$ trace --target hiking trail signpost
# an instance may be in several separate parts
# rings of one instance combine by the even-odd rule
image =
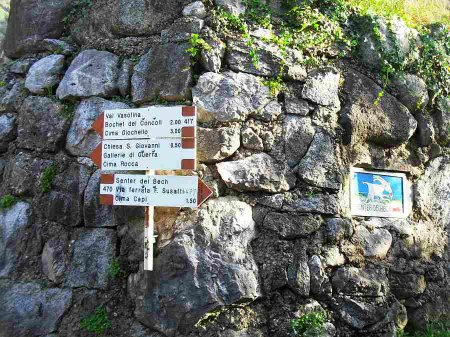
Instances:
[[[98,117],[92,127],[102,138],[102,143],[92,152],[91,157],[95,164],[103,170],[112,171],[146,171],[146,175],[132,174],[102,174],[100,181],[100,203],[106,205],[131,206],[146,206],[144,250],[144,270],[153,270],[153,245],[155,241],[154,228],[154,207],[186,207],[197,208],[212,195],[212,191],[196,176],[182,176],[156,175],[154,170],[196,170],[196,107],[177,106],[175,107],[153,107],[134,109],[107,110]]]

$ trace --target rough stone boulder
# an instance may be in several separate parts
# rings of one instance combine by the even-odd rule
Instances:
[[[115,109],[125,109],[130,107],[127,104],[119,102],[113,102],[100,98],[96,97],[94,98],[90,98],[82,101],[76,109],[74,117],[67,136],[66,148],[69,153],[75,156],[89,156],[94,149],[100,144],[101,140],[100,136],[91,128],[92,125],[104,110]]]
[[[43,249],[41,257],[41,261],[42,269],[43,273],[48,277],[48,279],[57,284],[60,284],[64,279],[68,264],[68,251],[69,243],[67,235],[60,235],[62,236],[55,237],[46,242]]]
[[[240,138],[239,129],[229,127],[225,127],[216,129],[200,128],[198,130],[198,161],[206,163],[216,163],[234,154],[240,146]]]
[[[416,130],[417,122],[405,106],[388,93],[385,93],[379,102],[375,104],[377,98],[382,89],[377,84],[367,77],[351,69],[346,73],[345,80],[344,91],[348,94],[347,101],[341,112],[341,122],[345,130],[344,141],[347,143],[355,143],[359,141],[367,141],[385,147],[394,147],[409,140]]]
[[[450,139],[450,97],[439,97],[437,100],[435,118],[437,122],[437,125],[439,133],[439,137],[443,142],[448,143]]]
[[[199,110],[199,121],[215,120],[223,122],[244,120],[250,115],[262,110],[271,100],[269,88],[263,85],[261,79],[249,74],[229,72],[222,74],[218,74],[209,72],[202,75],[199,79],[197,84],[192,91],[194,104]]]
[[[19,202],[8,209],[0,210],[0,277],[6,276],[15,269],[17,261],[21,253],[20,249],[26,227],[30,224],[31,208],[29,204],[25,202]]]
[[[15,138],[16,134],[16,115],[12,114],[4,114],[0,115],[0,152],[6,151],[8,148],[9,142]]]
[[[441,227],[448,227],[450,224],[450,209],[449,205],[450,195],[450,156],[444,156],[431,160],[424,174],[416,183],[414,187],[415,193],[415,204],[422,214],[437,222]]]
[[[100,181],[101,171],[97,170],[91,177],[85,191],[84,195],[84,199],[83,212],[84,216],[85,226],[90,227],[107,227],[116,226],[116,223],[113,208],[112,206],[102,205],[100,203],[100,197],[99,193],[100,187]]]
[[[255,224],[252,218],[252,207],[232,196],[209,201],[202,207],[194,218],[187,221],[185,228],[166,245],[155,259],[154,272],[148,273],[141,270],[136,274],[129,276],[128,289],[136,304],[135,316],[147,326],[162,332],[167,336],[174,336],[177,330],[187,333],[202,316],[218,307],[256,300],[260,295],[257,267],[251,252],[250,243],[255,234]]]
[[[35,63],[33,65],[28,72],[25,84],[25,87],[31,92],[35,94],[43,94],[47,93],[46,90],[52,90],[54,86],[60,82],[60,78],[63,72],[64,62],[64,55],[51,55],[41,59]]]
[[[66,134],[70,122],[62,116],[62,104],[58,103],[47,97],[31,96],[26,98],[21,107],[19,112],[18,123],[18,135],[17,139],[19,147],[32,150],[55,152],[61,144]]]
[[[107,30],[118,36],[131,36],[154,35],[158,34],[178,17],[181,17],[182,10],[184,5],[190,2],[186,0],[173,0],[159,1],[137,0],[132,1],[126,0],[116,0],[112,2],[100,3],[96,7],[92,8],[91,14],[94,24],[99,25],[106,23]]]
[[[415,75],[411,74],[403,74],[394,79],[391,86],[395,92],[398,99],[401,103],[407,107],[410,112],[414,114],[420,112],[427,106],[429,99],[426,83],[419,77]]]
[[[320,105],[331,107],[338,109],[340,108],[340,103],[338,93],[340,77],[340,73],[336,68],[330,67],[320,68],[309,73],[302,91],[302,98],[306,99]]]
[[[318,187],[336,190],[340,189],[342,180],[339,167],[338,158],[333,140],[330,136],[321,132],[314,134],[314,138],[306,154],[300,162],[297,168],[299,177],[310,184]]]
[[[235,15],[244,14],[246,9],[245,5],[245,1],[241,0],[216,0],[214,1],[217,6],[221,7],[230,13]]]
[[[4,280],[0,280],[0,335],[5,336],[25,337],[28,336],[43,336],[49,333],[56,331],[58,323],[64,314],[70,307],[72,299],[72,291],[67,289],[53,288],[47,288],[37,282],[28,282],[30,283]]]
[[[170,43],[153,46],[146,54],[142,56],[139,62],[134,68],[134,72],[132,78],[132,95],[134,103],[144,103],[159,98],[169,101],[177,101],[190,99],[190,89],[192,82],[191,58],[186,51],[189,45],[185,44]]]
[[[250,128],[246,128],[246,129],[242,131],[241,135],[242,141],[242,143],[245,148],[257,151],[262,151],[264,148],[263,140],[261,139],[257,133]]]
[[[371,230],[367,229],[365,226],[361,225],[356,227],[355,230],[353,240],[356,246],[362,249],[364,256],[370,258],[378,258],[382,259],[385,258],[391,246],[393,241],[392,236],[389,231],[383,228],[375,228]]]
[[[65,165],[62,163],[56,163],[59,171],[52,181],[52,186],[51,191],[43,194],[40,198],[40,203],[41,207],[39,210],[47,220],[53,221],[65,226],[75,227],[81,225],[83,218],[83,195],[91,173],[90,168],[76,163],[72,163]]]
[[[18,111],[25,98],[29,95],[24,85],[24,80],[14,80],[11,84],[7,86],[0,87],[0,112],[9,113],[14,113]]]
[[[295,186],[295,177],[288,167],[279,163],[266,153],[259,153],[241,160],[220,163],[216,165],[219,173],[221,177],[228,187],[241,191],[259,191],[276,192],[287,191]]]
[[[206,17],[207,15],[206,8],[202,1],[196,1],[184,7],[182,12],[183,16],[188,16],[186,17],[193,16],[202,19]]]
[[[375,269],[371,268],[361,269],[353,267],[342,267],[337,270],[333,276],[332,283],[333,288],[336,293],[356,297],[362,296],[363,297],[380,297],[384,296],[386,291],[388,288],[388,281],[386,273],[383,269]]]
[[[381,17],[376,17],[377,27],[381,37],[379,43],[372,27],[361,27],[366,33],[362,35],[358,45],[361,61],[368,66],[378,70],[383,66],[382,61],[381,50],[388,54],[391,53],[395,53],[400,57],[405,57],[416,44],[414,39],[417,32],[409,28],[403,20],[395,17],[388,21]]]
[[[65,282],[65,286],[74,287],[74,288],[83,287],[99,289],[106,289],[108,282],[108,270],[115,256],[116,250],[116,236],[115,231],[108,229],[102,229],[81,229],[76,232],[71,243],[70,266],[66,274]]]
[[[228,52],[226,57],[226,61],[232,70],[238,72],[240,71],[260,76],[277,77],[280,73],[284,77],[296,80],[304,80],[307,74],[305,69],[301,64],[303,57],[301,52],[288,48],[282,52],[279,47],[275,44],[264,42],[257,38],[254,42],[253,46],[250,47],[246,41],[241,40],[228,42]],[[252,51],[256,53],[258,61],[256,65],[251,56]],[[266,38],[270,38],[271,31],[264,34]]]
[[[284,199],[283,201],[282,208],[284,211],[305,213],[313,213],[333,215],[338,214],[340,209],[339,200],[338,196],[333,194],[311,193],[307,193],[307,191],[301,190],[294,190],[296,191],[289,192],[284,195]]]
[[[11,10],[9,16],[8,25],[5,42],[5,52],[8,57],[19,57],[29,53],[34,53],[45,50],[45,45],[41,42],[47,38],[58,38],[62,33],[64,29],[64,24],[63,19],[68,13],[73,3],[73,0],[12,0],[10,6]]]
[[[108,97],[114,96],[118,91],[118,87],[117,82],[119,74],[119,58],[115,55],[109,52],[90,49],[83,51],[75,57],[68,69],[56,92],[58,98],[62,100],[83,97],[97,96]]]
[[[281,238],[289,240],[307,236],[318,230],[321,226],[321,222],[318,216],[308,215],[300,215],[293,213],[282,213],[270,212],[265,218],[263,222],[262,226],[268,230],[276,232]]]
[[[315,129],[312,125],[311,119],[307,117],[302,117],[294,115],[289,115],[285,117],[283,128],[283,134],[285,145],[286,159],[289,166],[292,167],[296,166],[306,153],[314,137]]]

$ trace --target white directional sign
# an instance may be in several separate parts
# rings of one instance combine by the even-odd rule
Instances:
[[[103,170],[110,170],[114,171],[123,170],[150,170],[155,169],[162,170],[195,169],[196,159],[195,139],[179,139],[159,139],[151,140],[147,139],[137,140],[104,140],[92,154],[91,157],[96,164]]]
[[[110,175],[102,175],[100,187],[101,204],[127,206],[150,206],[173,207],[185,207],[196,208],[213,193],[197,176],[178,176],[146,175],[112,174]]]
[[[195,132],[197,123],[195,107],[177,106],[175,107],[154,107],[134,109],[106,110],[94,123],[93,128],[101,135],[104,140],[125,139],[138,139],[175,138],[196,138]]]

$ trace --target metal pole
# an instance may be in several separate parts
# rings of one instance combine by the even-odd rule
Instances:
[[[155,241],[154,230],[154,206],[150,206],[146,208],[145,217],[144,241],[144,270],[153,271],[153,246]],[[146,171],[146,175],[154,175],[156,171],[152,170]]]

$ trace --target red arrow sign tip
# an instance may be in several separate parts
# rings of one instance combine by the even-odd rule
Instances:
[[[198,188],[197,205],[199,206],[205,202],[213,193],[213,192],[202,180],[198,179]]]
[[[96,120],[92,125],[91,128],[97,132],[101,137],[103,137],[104,125],[104,113],[102,113]]]
[[[91,153],[90,157],[95,164],[100,168],[101,168],[102,162],[102,144],[100,143],[95,150]]]

